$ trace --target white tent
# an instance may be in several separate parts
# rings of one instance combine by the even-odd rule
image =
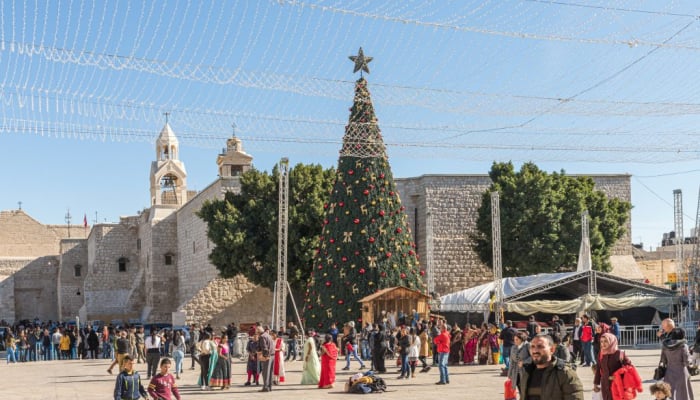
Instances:
[[[503,278],[504,311],[527,315],[538,312],[553,313],[572,313],[588,310],[623,310],[636,307],[654,307],[665,312],[669,311],[678,300],[673,291],[658,287],[600,272],[588,270],[589,271],[542,274],[520,277]],[[484,312],[489,310],[489,294],[496,289],[494,282],[484,284],[440,297],[440,312]],[[598,294],[594,295],[589,294],[589,274],[593,274],[592,280],[596,285]]]

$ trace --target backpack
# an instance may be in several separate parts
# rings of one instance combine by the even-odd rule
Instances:
[[[384,392],[388,389],[385,382],[382,378],[377,376],[373,376],[373,382],[368,385],[372,390],[373,394],[375,392]]]

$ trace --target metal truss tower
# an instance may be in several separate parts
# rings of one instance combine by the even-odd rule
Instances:
[[[275,330],[284,330],[286,325],[286,300],[289,286],[287,281],[288,241],[288,207],[289,185],[289,162],[287,158],[282,158],[279,164],[279,189],[278,234],[278,259],[277,280],[275,284],[274,313],[273,318]]]
[[[693,311],[698,309],[698,293],[700,293],[700,191],[699,189],[698,198],[698,202],[696,214],[695,227],[694,232],[692,232],[693,247],[691,261],[688,267],[690,275],[688,277],[689,281],[688,288],[689,312],[690,320],[694,320],[692,316]]]
[[[502,280],[503,278],[502,274],[501,239],[500,212],[500,199],[498,191],[493,191],[491,195],[492,239],[493,265],[493,269],[495,292],[495,301],[493,313],[495,311],[495,321],[498,326],[501,322],[501,311],[504,297]]]
[[[683,222],[682,189],[677,189],[673,191],[674,197],[674,222],[676,253],[676,266],[675,271],[677,288],[681,295],[684,296],[688,294],[688,273],[685,262],[683,249],[684,243]],[[681,321],[684,322],[686,313],[680,312]]]

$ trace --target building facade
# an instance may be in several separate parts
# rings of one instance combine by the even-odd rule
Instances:
[[[225,192],[240,190],[239,175],[252,167],[252,157],[243,151],[241,140],[234,136],[227,141],[227,147],[216,159],[218,178],[200,192],[188,191],[186,166],[179,158],[179,141],[167,122],[155,143],[156,155],[150,170],[150,205],[137,215],[122,217],[118,223],[97,224],[89,229],[79,227],[43,225],[20,210],[0,211],[0,318],[9,322],[37,318],[44,320],[71,320],[78,316],[82,320],[140,320],[144,322],[171,322],[172,312],[184,312],[188,321],[222,326],[232,321],[247,323],[268,319],[272,306],[272,294],[269,290],[255,286],[242,277],[222,279],[208,258],[212,246],[207,237],[207,225],[196,214],[206,200],[223,199]],[[492,270],[480,262],[468,238],[474,231],[481,196],[491,183],[487,175],[425,175],[396,180],[424,269],[430,257],[436,294],[444,294],[481,284],[492,279]],[[630,201],[630,175],[602,175],[593,177],[598,188],[611,196]],[[628,223],[626,236],[616,245],[614,255],[631,258],[630,227]]]

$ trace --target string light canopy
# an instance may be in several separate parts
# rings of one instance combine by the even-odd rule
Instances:
[[[697,11],[680,2],[647,5],[629,1],[553,2],[540,0],[491,2],[375,2],[364,0],[343,4],[327,0],[239,2],[202,2],[175,0],[166,3],[127,1],[99,3],[69,1],[2,3],[3,24],[0,28],[0,135],[30,134],[62,139],[152,143],[167,110],[184,145],[218,149],[228,137],[231,120],[236,120],[237,133],[251,152],[297,155],[333,154],[341,142],[337,132],[347,124],[342,112],[356,82],[348,80],[341,63],[361,32],[364,47],[383,62],[373,71],[372,96],[374,106],[381,109],[383,141],[394,159],[439,154],[441,158],[464,160],[562,161],[662,163],[699,159],[699,84],[695,76],[700,67]],[[352,58],[355,72],[369,72],[369,58],[361,48]]]

